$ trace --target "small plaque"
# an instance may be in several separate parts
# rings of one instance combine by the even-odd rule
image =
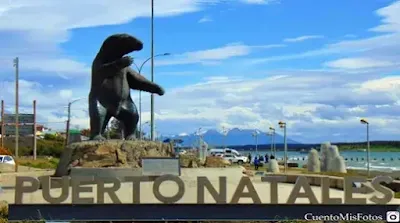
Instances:
[[[163,175],[168,174],[179,176],[180,176],[181,173],[180,168],[180,162],[179,158],[175,158],[155,157],[145,157],[143,158],[142,159],[142,175],[147,176],[159,176]]]

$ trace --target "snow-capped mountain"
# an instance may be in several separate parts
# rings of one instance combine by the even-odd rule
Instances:
[[[227,132],[226,136],[222,133],[214,129],[208,130],[202,133],[201,135],[206,142],[211,146],[233,146],[256,145],[256,138],[254,135],[255,131],[257,131],[257,140],[259,145],[271,144],[271,136],[264,132],[258,130],[250,129],[244,129],[234,128]],[[180,139],[183,141],[181,145],[187,147],[197,145],[199,139],[199,135],[195,133],[190,134],[182,134],[178,136],[168,137],[163,138]],[[277,133],[275,135],[275,140],[276,144],[283,144],[283,136]],[[290,139],[291,138],[287,138],[287,143],[290,144],[300,144],[300,143]]]

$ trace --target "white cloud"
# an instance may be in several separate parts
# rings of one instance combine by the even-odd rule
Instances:
[[[240,43],[232,43],[221,47],[210,49],[188,52],[171,56],[172,59],[161,59],[156,61],[156,66],[169,65],[187,64],[198,63],[212,63],[228,59],[235,57],[246,56],[255,51],[260,50],[265,50],[275,48],[285,47],[287,45],[279,44],[261,45],[251,46]]]
[[[273,76],[255,79],[221,76],[208,77],[205,81],[190,85],[173,89],[167,89],[165,95],[161,97],[156,97],[156,128],[163,133],[194,132],[198,127],[211,128],[218,128],[222,123],[227,127],[252,128],[265,129],[280,120],[285,120],[288,124],[288,135],[297,140],[319,142],[323,140],[341,141],[352,140],[359,140],[363,136],[362,132],[357,133],[359,116],[367,118],[375,125],[372,139],[388,139],[396,136],[400,130],[391,126],[400,124],[400,119],[397,114],[400,110],[399,90],[400,76],[381,78],[368,76],[354,78],[340,73],[326,72],[288,71],[282,71]],[[20,94],[22,111],[30,111],[32,100],[36,99],[38,103],[39,122],[55,128],[63,129],[65,125],[66,115],[65,107],[72,97],[87,97],[87,91],[81,88],[59,90],[45,87],[38,83],[21,80],[21,90]],[[89,123],[86,99],[73,104],[72,111],[72,126],[77,125],[81,128],[88,127]],[[143,122],[150,120],[148,94],[144,93],[143,98]],[[2,94],[7,98],[13,98],[14,92],[14,82],[5,82]],[[137,104],[137,91],[131,94]],[[12,110],[13,103],[6,103],[7,107]],[[332,132],[341,134],[334,136]],[[174,123],[174,129],[169,128]],[[350,130],[353,134],[347,134]]]
[[[199,23],[211,22],[214,20],[212,18],[208,16],[205,16],[201,18],[198,22]]]
[[[255,128],[264,129],[272,123],[276,125],[277,120],[286,120],[290,125],[291,134],[303,133],[302,137],[298,135],[298,140],[322,139],[327,140],[346,140],[342,134],[332,139],[327,138],[331,131],[344,134],[353,131],[347,140],[360,140],[356,137],[363,137],[362,133],[358,134],[356,130],[359,126],[359,117],[367,117],[378,125],[374,131],[381,131],[386,133],[374,133],[376,138],[394,137],[400,130],[391,128],[388,121],[400,124],[400,120],[394,111],[399,110],[400,106],[396,104],[398,100],[392,94],[398,94],[398,88],[389,84],[400,80],[397,75],[386,79],[353,78],[337,73],[315,72],[311,73],[298,71],[288,75],[287,73],[260,79],[244,79],[236,78],[230,79],[223,76],[209,78],[204,82],[168,91],[166,95],[157,99],[157,110],[163,113],[157,112],[158,126],[163,129],[173,122],[181,122],[189,126],[208,126],[216,128],[222,123],[226,126],[245,128]],[[373,85],[388,86],[375,89]],[[170,105],[172,100],[179,102],[179,104]],[[182,129],[182,131],[191,132],[195,129]],[[390,107],[378,107],[382,105],[387,105]],[[146,108],[149,107],[146,100]]]
[[[400,76],[390,76],[388,77],[381,78],[379,79],[369,80],[361,84],[357,90],[361,92],[375,91],[382,92],[387,92],[396,100],[400,102]]]
[[[326,66],[333,68],[344,69],[356,69],[375,68],[392,66],[396,64],[395,62],[379,60],[368,58],[342,58],[344,59],[340,59],[332,61],[326,62],[325,65]]]
[[[73,94],[72,90],[64,89],[65,90],[60,90],[60,93],[59,93],[62,99],[69,99],[67,100],[71,99],[71,98]]]
[[[280,3],[280,0],[239,0],[242,2],[248,4],[256,4],[260,5],[269,4],[276,3]]]
[[[319,142],[323,140],[342,141],[364,139],[364,131],[360,131],[359,117],[367,117],[374,126],[371,133],[371,139],[394,139],[400,134],[399,123],[400,103],[398,86],[400,78],[396,76],[382,78],[381,74],[367,70],[361,75],[355,72],[354,76],[332,70],[316,69],[312,71],[302,70],[275,70],[272,76],[254,79],[224,75],[209,77],[201,81],[190,80],[197,83],[173,89],[166,89],[166,95],[156,98],[156,128],[163,133],[194,132],[198,127],[220,127],[223,123],[225,127],[256,128],[264,130],[279,120],[287,120],[289,137],[298,140]],[[40,70],[41,74],[54,72],[67,77],[72,75],[89,73],[88,66],[63,56],[58,44],[69,39],[69,29],[123,23],[132,19],[149,15],[149,1],[140,1],[131,11],[131,2],[123,0],[117,6],[105,0],[83,2],[74,0],[66,4],[62,1],[48,0],[37,0],[34,4],[26,0],[20,1],[0,2],[0,34],[7,34],[7,38],[0,45],[0,63],[7,63],[7,68],[14,55],[22,55],[23,69]],[[87,97],[88,83],[81,82],[71,87],[50,86],[47,80],[42,84],[21,79],[20,84],[21,111],[31,112],[33,99],[37,99],[39,122],[47,124],[55,128],[64,129],[67,114],[65,107],[72,97]],[[339,42],[316,50],[294,55],[284,55],[267,58],[265,62],[333,54],[352,54],[341,57],[346,59],[368,58],[375,61],[396,61],[399,38],[399,33],[390,33],[366,39]],[[224,46],[173,55],[171,60],[156,60],[157,65],[198,63],[213,64],[235,57],[242,57],[259,50],[285,46],[283,45],[268,45],[254,46],[237,43]],[[156,15],[167,16],[199,10],[206,4],[216,2],[200,0],[196,1],[157,1]],[[72,126],[88,127],[87,100],[81,100],[72,106]],[[1,97],[5,98],[8,111],[13,111],[14,82],[3,82],[0,86]],[[149,120],[149,94],[143,94],[143,121]],[[360,60],[351,62],[342,60],[341,67],[347,69],[361,66]],[[192,72],[180,69],[176,74],[184,75]],[[137,92],[131,94],[136,102]],[[15,28],[10,36],[9,27]],[[31,23],[39,18],[38,24]]]
[[[212,49],[199,51],[195,52],[191,52],[185,53],[185,56],[189,58],[189,59],[198,60],[221,60],[226,59],[231,57],[248,55],[251,51],[251,47],[244,45],[238,44],[232,45],[234,44],[230,45],[229,45],[219,48]]]
[[[382,22],[383,24],[371,29],[372,31],[381,32],[400,32],[400,1],[397,1],[392,4],[386,7],[380,9],[375,12],[381,17],[383,17]]]
[[[89,0],[84,2],[77,0],[72,0],[67,2],[60,0],[38,0],[33,3],[29,0],[4,1],[0,1],[0,34],[9,38],[0,43],[0,65],[6,63],[16,55],[23,55],[25,69],[30,69],[40,71],[60,73],[59,76],[69,77],[81,73],[87,73],[88,69],[86,65],[76,61],[66,58],[62,58],[62,51],[57,44],[68,41],[70,37],[69,31],[73,29],[82,28],[122,24],[140,17],[149,17],[151,12],[149,1],[143,0],[135,1],[134,8],[132,8],[132,2],[128,0],[119,0],[117,5],[113,1],[103,0]],[[195,0],[191,1],[183,0],[166,1],[160,0],[155,0],[155,16],[161,17],[168,16],[173,16],[202,10],[205,5],[218,3],[218,0]],[[88,56],[92,59],[93,55]]]
[[[287,38],[282,41],[286,42],[300,42],[313,39],[317,39],[324,38],[324,36],[320,35],[304,35],[306,36],[301,36],[293,38]]]
[[[398,25],[400,22],[398,10],[400,3],[400,1],[397,1],[392,4],[377,11],[378,15],[382,17],[383,24],[371,29],[372,31],[381,32],[389,32],[368,38],[364,38],[342,41],[332,44],[328,44],[321,48],[304,52],[293,54],[274,56],[263,58],[252,59],[247,62],[253,64],[269,63],[272,62],[289,60],[304,59],[304,58],[325,56],[335,54],[354,54],[358,57],[367,57],[375,60],[392,61],[399,61],[400,57],[398,53],[400,50],[400,33],[398,29]],[[294,41],[297,38],[293,38]]]
[[[63,58],[58,59],[44,59],[38,60],[34,59],[23,61],[23,69],[27,70],[40,71],[44,72],[43,74],[55,75],[51,72],[57,71],[55,72],[60,76],[65,77],[73,75],[80,75],[85,74],[89,76],[91,72],[89,67],[82,63],[78,62],[74,60]]]
[[[357,36],[353,34],[347,34],[343,36],[346,38],[356,38]]]

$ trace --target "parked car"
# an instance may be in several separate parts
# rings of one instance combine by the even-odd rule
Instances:
[[[241,164],[246,163],[248,162],[248,158],[245,156],[238,156],[234,154],[225,154],[224,153],[223,158],[226,160],[230,161],[232,163],[236,163]]]
[[[16,164],[14,158],[12,156],[6,155],[0,155],[0,163],[11,164],[9,165],[14,165]]]

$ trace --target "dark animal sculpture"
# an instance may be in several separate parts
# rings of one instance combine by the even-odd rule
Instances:
[[[106,140],[103,136],[106,127],[111,117],[113,117],[120,121],[123,125],[126,140],[135,140],[135,133],[139,117],[136,107],[130,95],[130,89],[140,90],[161,95],[165,94],[162,87],[148,80],[129,67],[134,62],[131,57],[125,55],[135,51],[140,51],[143,47],[143,43],[139,40],[132,36],[127,34],[115,34],[108,37],[103,43],[92,64],[92,72],[91,89],[89,95],[89,108],[91,140]]]

